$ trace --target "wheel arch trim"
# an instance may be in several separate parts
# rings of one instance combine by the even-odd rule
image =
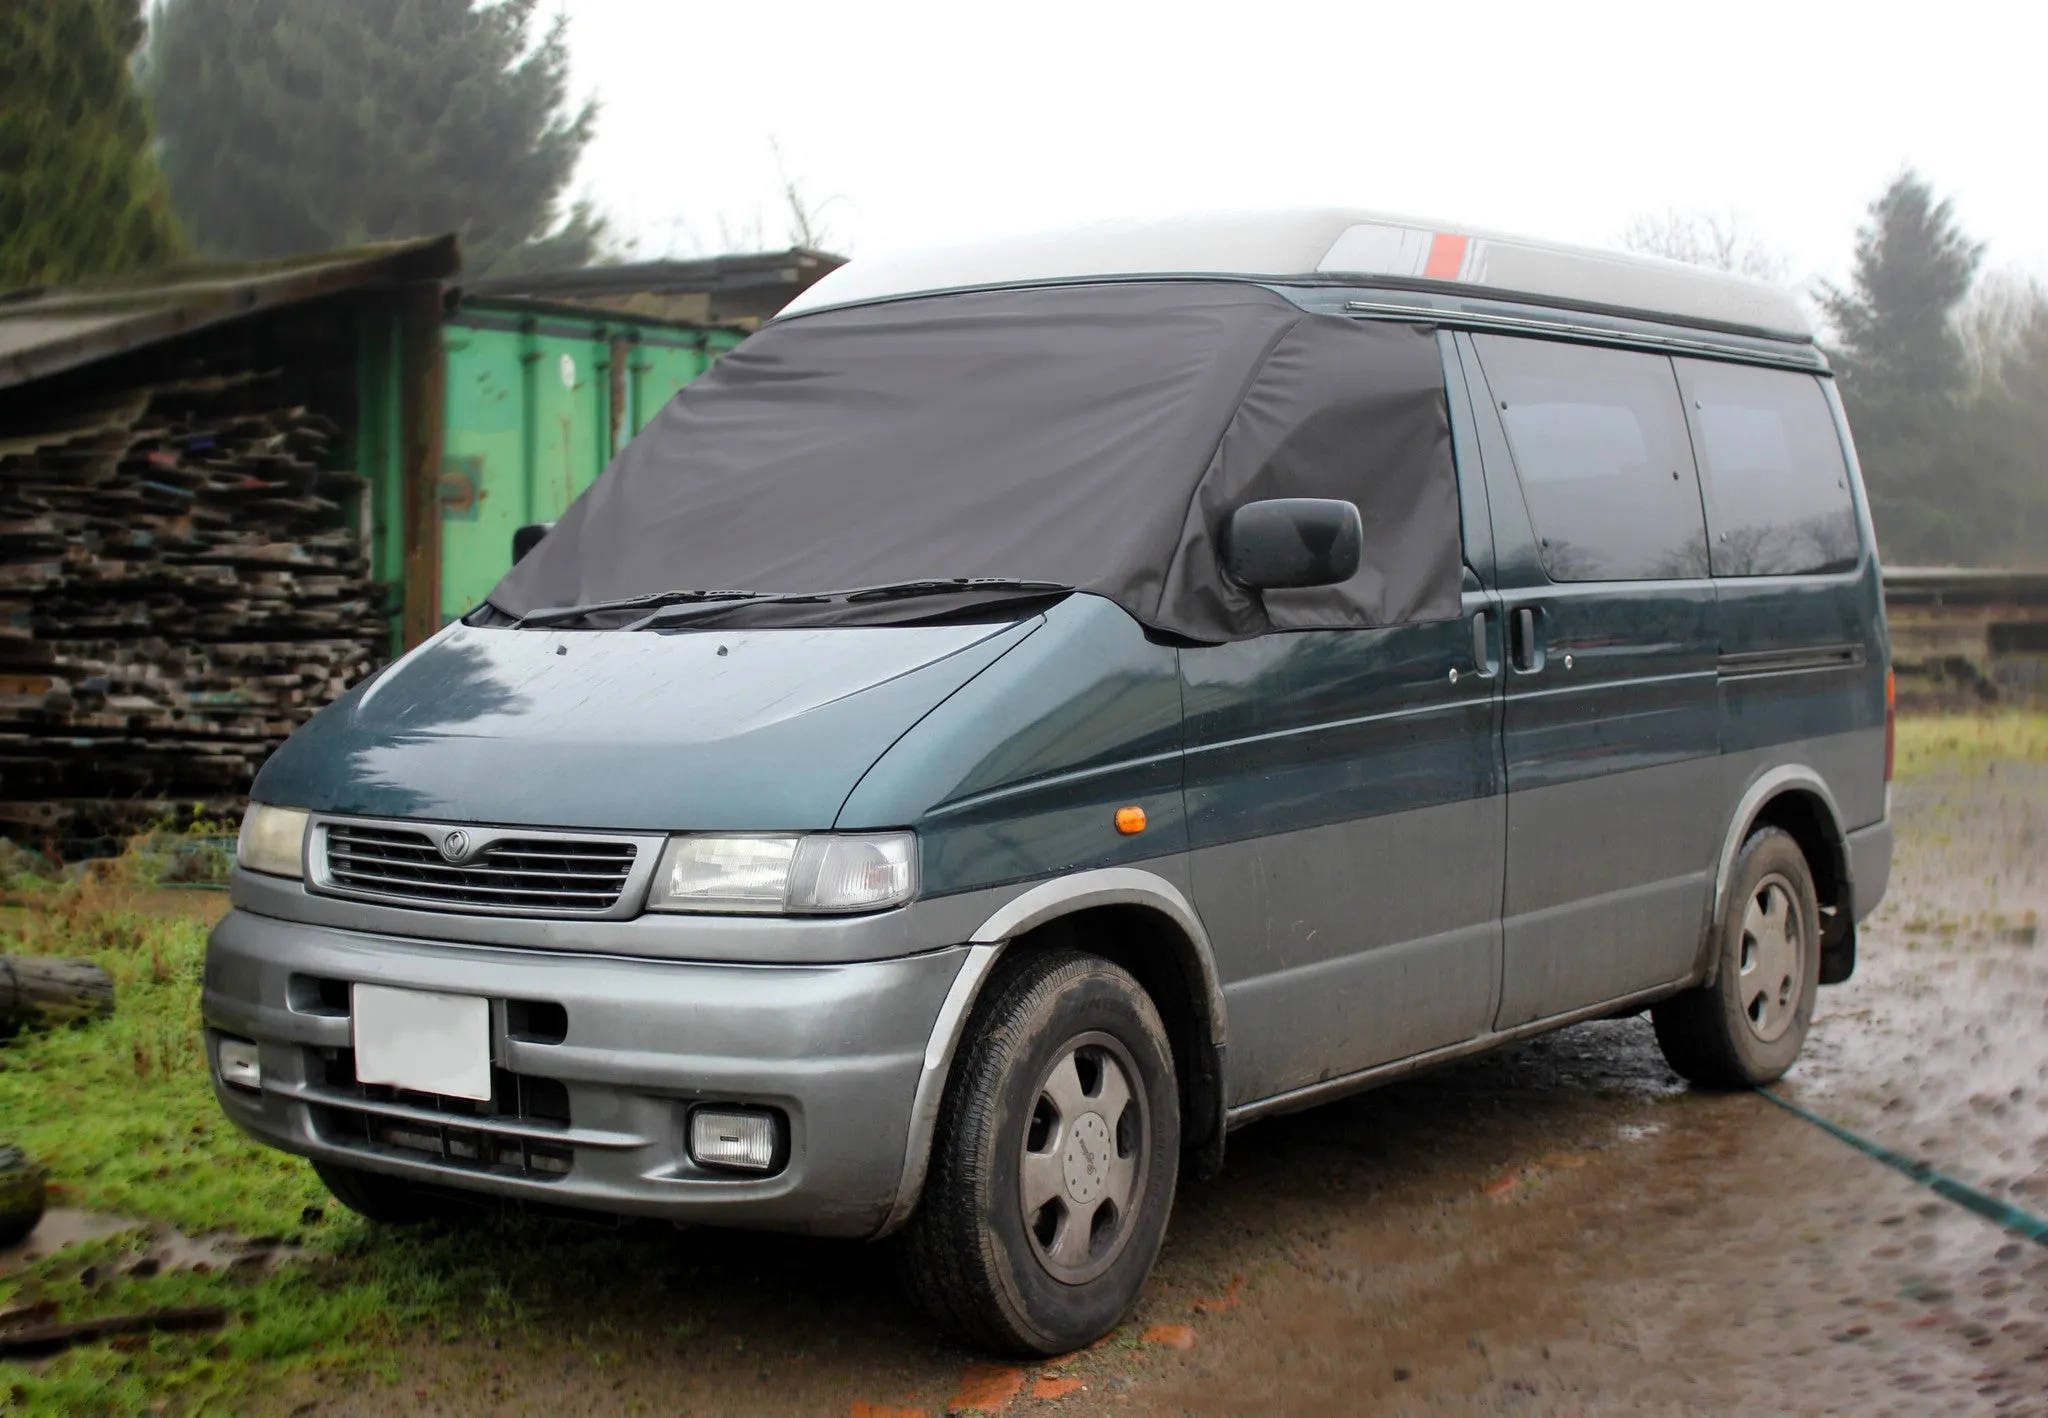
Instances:
[[[1168,918],[1191,944],[1200,968],[1214,1045],[1225,1044],[1225,1003],[1212,945],[1197,912],[1179,888],[1160,874],[1137,868],[1104,868],[1070,874],[1032,887],[997,910],[969,938],[973,944],[1005,942],[1052,921],[1096,906],[1131,905],[1150,907]]]
[[[876,1240],[902,1227],[916,1206],[929,1166],[938,1112],[951,1066],[973,1006],[995,962],[1012,939],[1055,920],[1095,907],[1117,905],[1147,906],[1169,919],[1191,944],[1201,970],[1209,1014],[1211,1045],[1220,1052],[1224,1042],[1224,1001],[1212,946],[1203,925],[1183,892],[1164,876],[1143,869],[1123,867],[1087,870],[1044,881],[1020,893],[989,916],[969,937],[967,953],[941,1006],[926,1046],[913,1099],[904,1160],[894,1201],[875,1235]]]
[[[1726,895],[1741,847],[1764,808],[1776,798],[1795,791],[1809,793],[1819,801],[1825,813],[1829,833],[1839,854],[1844,837],[1841,813],[1834,795],[1819,772],[1804,764],[1782,764],[1759,775],[1744,792],[1731,817],[1729,829],[1718,860],[1709,932],[1720,925]]]

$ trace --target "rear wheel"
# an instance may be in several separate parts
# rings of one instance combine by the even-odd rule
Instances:
[[[1080,1347],[1113,1329],[1133,1307],[1161,1246],[1174,1193],[1179,1145],[1178,1093],[1168,1038],[1153,1002],[1127,972],[1099,958],[1065,950],[1027,957],[992,985],[949,1080],[923,1197],[902,1238],[901,1255],[908,1290],[933,1321],[972,1345],[1007,1353],[1048,1356]]]
[[[1731,877],[1719,928],[1720,964],[1715,982],[1654,1005],[1652,1015],[1659,1044],[1672,1067],[1691,1082],[1708,1087],[1737,1088],[1758,1086],[1779,1079],[1797,1058],[1808,1028],[1817,992],[1820,966],[1820,917],[1813,876],[1798,842],[1779,828],[1763,828],[1747,839]]]

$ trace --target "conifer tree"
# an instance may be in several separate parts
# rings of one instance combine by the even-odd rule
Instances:
[[[197,244],[211,255],[274,257],[369,241],[459,232],[469,272],[585,265],[598,251],[603,225],[584,204],[563,209],[562,197],[595,124],[596,105],[569,106],[566,18],[559,17],[533,42],[534,0],[165,0],[156,17],[145,80],[156,109],[172,199]]]
[[[1918,400],[1954,395],[1967,381],[1966,361],[1956,315],[1976,276],[1984,248],[1962,233],[1950,201],[1936,200],[1929,184],[1909,170],[1895,179],[1871,206],[1869,221],[1859,232],[1850,289],[1828,288],[1822,302],[1834,327],[1844,380],[1858,385],[1856,397],[1863,401]]]
[[[183,245],[153,156],[149,111],[130,78],[129,61],[142,35],[140,0],[12,0],[0,6],[0,288],[57,283],[144,270],[178,257]]]
[[[1928,183],[1909,170],[1894,180],[1871,205],[1868,222],[1859,232],[1849,288],[1825,288],[1821,300],[1836,336],[1831,355],[1856,438],[1881,546],[1890,561],[1981,561],[1989,477],[1999,474],[1970,459],[1969,413],[1964,400],[1971,373],[1956,318],[1982,260],[1982,247],[1963,234],[1950,202],[1936,199]]]

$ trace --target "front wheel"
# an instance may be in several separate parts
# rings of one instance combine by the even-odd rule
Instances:
[[[1132,1309],[1161,1247],[1175,1189],[1179,1141],[1178,1093],[1171,1051],[1158,1011],[1137,981],[1113,963],[1075,951],[1061,950],[1027,957],[996,980],[965,1041],[942,1103],[925,1193],[902,1238],[901,1257],[910,1294],[936,1323],[974,1346],[1017,1355],[1052,1355],[1075,1349],[1112,1330]]]
[[[1689,1081],[1705,1087],[1738,1088],[1761,1086],[1782,1076],[1796,1059],[1808,1029],[1817,994],[1821,951],[1817,894],[1810,868],[1796,840],[1779,828],[1764,828],[1749,836],[1732,873],[1719,930],[1720,954],[1716,981],[1654,1005],[1652,1017],[1660,1047],[1671,1066]]]

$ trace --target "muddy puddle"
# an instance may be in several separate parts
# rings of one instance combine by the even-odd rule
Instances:
[[[1972,775],[1944,774],[1900,786],[1895,807],[1903,838],[1888,898],[1864,928],[1866,944],[1855,980],[1825,992],[1802,1061],[1782,1089],[1784,1095],[1864,1133],[1887,1147],[1938,1167],[2023,1210],[2048,1214],[2048,948],[2041,940],[2048,904],[2048,765],[2002,763]]]
[[[0,1248],[0,1275],[10,1274],[72,1246],[126,1233],[134,1234],[142,1245],[124,1261],[124,1269],[149,1274],[167,1270],[219,1271],[229,1269],[265,1268],[296,1255],[298,1246],[283,1242],[251,1241],[218,1233],[193,1237],[158,1223],[71,1208],[50,1208],[30,1235],[11,1247]]]

